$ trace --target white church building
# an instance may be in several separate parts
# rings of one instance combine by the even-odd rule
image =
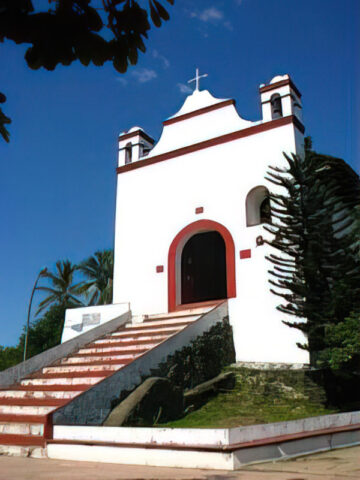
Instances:
[[[308,353],[295,345],[305,341],[300,331],[284,325],[285,315],[276,309],[280,299],[270,292],[268,282],[271,265],[266,258],[272,248],[263,242],[266,232],[264,225],[272,215],[267,193],[275,187],[264,180],[269,166],[286,166],[283,152],[303,155],[304,129],[301,116],[301,95],[288,75],[278,76],[259,88],[263,119],[256,122],[247,121],[238,116],[233,99],[218,99],[199,87],[200,76],[197,71],[195,89],[177,113],[165,120],[162,134],[157,143],[141,128],[134,127],[119,136],[115,238],[115,263],[112,305],[67,309],[61,344],[0,373],[0,454],[107,463],[233,470],[250,463],[282,459],[359,443],[359,412],[353,412],[236,428],[167,428],[161,419],[162,401],[145,384],[169,358],[228,317],[232,326],[237,362],[269,363],[263,368],[273,368],[272,363],[308,364]],[[154,395],[157,414],[155,427],[125,426],[126,416],[134,414],[137,402]]]
[[[142,316],[165,312],[173,312],[211,306],[226,301],[233,330],[237,361],[262,362],[308,363],[308,354],[295,345],[304,341],[302,333],[283,324],[286,315],[275,309],[281,300],[270,292],[268,282],[271,265],[265,257],[272,249],[261,241],[266,235],[263,225],[271,215],[267,192],[276,188],[265,180],[269,165],[278,166],[285,165],[283,153],[303,154],[304,130],[302,119],[301,95],[289,75],[277,76],[259,89],[262,117],[259,121],[253,122],[243,119],[237,112],[234,99],[217,99],[207,90],[199,90],[199,76],[197,70],[195,90],[186,99],[179,111],[165,120],[160,139],[156,142],[141,127],[134,127],[119,135],[114,261],[113,305],[76,310],[92,313],[96,310],[99,321],[89,323],[105,322],[124,308],[130,308],[133,316],[141,321]],[[77,334],[70,326],[76,322],[73,310],[67,312],[63,341]]]

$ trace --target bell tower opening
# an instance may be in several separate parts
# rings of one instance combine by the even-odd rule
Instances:
[[[196,234],[191,237],[186,243],[183,248],[181,256],[181,304],[194,303],[215,300],[219,300],[227,298],[226,247],[223,237],[216,231],[209,231]]]

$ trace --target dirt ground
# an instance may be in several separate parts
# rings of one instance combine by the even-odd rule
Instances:
[[[37,459],[1,456],[0,461],[0,480],[153,480],[219,480],[223,479],[238,480],[360,480],[360,446],[356,446],[308,456],[286,461],[274,462],[250,466],[234,472],[210,470],[179,469],[160,467],[135,466],[82,462],[78,462],[44,459]]]

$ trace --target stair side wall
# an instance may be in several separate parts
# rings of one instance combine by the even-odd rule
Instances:
[[[177,334],[171,337],[153,349],[144,354],[122,369],[116,372],[80,395],[66,405],[54,411],[52,417],[54,425],[101,425],[111,411],[113,402],[117,400],[121,391],[133,389],[141,383],[143,377],[151,374],[151,370],[157,368],[161,362],[165,361],[167,356],[182,348],[209,329],[228,315],[228,309],[227,302],[224,303],[215,308]]]

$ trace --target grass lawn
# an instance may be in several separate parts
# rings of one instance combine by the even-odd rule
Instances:
[[[335,413],[340,410],[324,407],[324,393],[321,388],[306,377],[304,371],[263,371],[241,368],[228,368],[227,371],[234,371],[236,378],[235,388],[231,391],[223,392],[212,398],[198,410],[189,413],[181,419],[157,426],[165,427],[188,428],[225,428],[265,423],[269,423]]]

